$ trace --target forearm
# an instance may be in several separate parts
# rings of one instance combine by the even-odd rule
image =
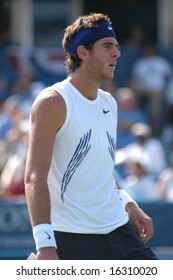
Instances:
[[[48,189],[47,184],[43,184],[43,182],[41,182],[38,184],[26,183],[25,185],[25,189],[27,205],[30,218],[32,227],[37,226],[35,225],[46,223],[50,224],[50,200],[49,193]]]
[[[33,236],[35,241],[37,253],[37,259],[57,259],[58,257],[56,251],[57,246],[55,240],[53,229],[50,220],[50,199],[49,195],[48,186],[42,182],[43,183],[35,184],[27,184],[26,182],[26,198],[31,222],[33,229]]]
[[[118,188],[120,192],[120,194],[122,198],[125,209],[128,214],[129,219],[132,224],[140,236],[143,241],[143,242],[147,242],[153,235],[153,226],[152,219],[147,215],[145,213],[132,198],[121,186],[117,181],[116,183]]]

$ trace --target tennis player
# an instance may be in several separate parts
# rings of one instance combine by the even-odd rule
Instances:
[[[36,258],[42,260],[51,259],[76,260],[145,259],[157,259],[154,253],[144,244],[153,236],[153,226],[152,219],[142,211],[129,195],[121,188],[114,176],[114,169],[116,142],[117,110],[116,102],[110,94],[100,89],[101,82],[113,80],[117,61],[120,56],[116,36],[108,16],[100,13],[94,13],[89,15],[81,16],[72,24],[66,28],[62,44],[67,56],[66,62],[68,77],[61,82],[56,83],[40,92],[32,107],[31,114],[31,123],[29,135],[29,146],[26,164],[25,182],[26,196],[37,252]]]

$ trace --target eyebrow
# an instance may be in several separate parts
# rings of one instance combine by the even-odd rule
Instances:
[[[106,42],[105,42],[101,45],[105,46],[103,45],[115,45],[117,48],[119,46],[118,42],[115,43],[108,41]]]

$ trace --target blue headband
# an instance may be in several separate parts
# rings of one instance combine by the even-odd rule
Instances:
[[[105,20],[100,20],[97,24],[97,26],[96,27],[88,28],[83,28],[73,36],[68,50],[69,54],[71,55],[77,52],[77,47],[80,45],[86,45],[94,42],[102,38],[107,37],[113,37],[115,38],[116,36],[112,26]]]

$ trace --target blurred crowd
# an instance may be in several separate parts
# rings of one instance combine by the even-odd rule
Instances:
[[[110,92],[118,103],[118,109],[117,148],[115,164],[116,173],[123,186],[137,202],[166,201],[168,202],[173,201],[173,67],[169,61],[157,54],[157,49],[155,45],[151,44],[146,44],[142,46],[142,56],[136,60],[132,67],[128,83],[123,87],[117,87],[115,81],[109,83],[105,83],[102,87]],[[29,117],[31,106],[38,93],[47,85],[35,79],[32,68],[25,64],[16,64],[14,60],[12,62],[6,54],[4,46],[0,46],[0,197],[3,199],[25,199],[24,186],[24,172],[28,141]],[[136,47],[130,40],[129,48]],[[136,33],[140,35],[137,28]]]
[[[29,116],[31,107],[34,100],[39,91],[41,91],[45,86],[44,84],[34,79],[33,71],[29,65],[26,65],[13,60],[6,51],[6,46],[1,45],[0,48],[0,197],[6,199],[25,199],[24,186],[24,174],[25,162],[28,144]]]

